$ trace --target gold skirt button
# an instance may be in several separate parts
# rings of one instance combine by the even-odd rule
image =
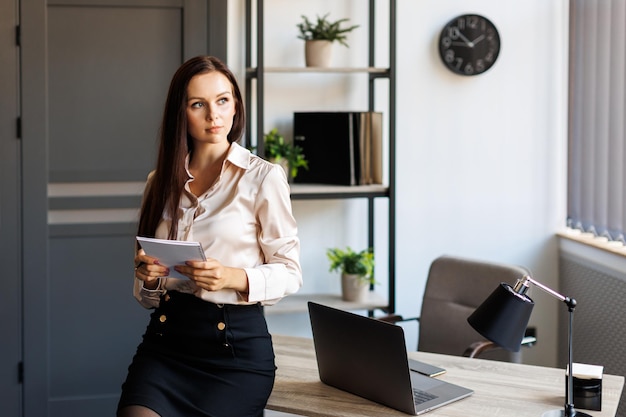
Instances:
[[[225,323],[221,322],[220,321],[217,325],[217,327],[220,331],[224,330],[226,326]]]
[[[159,317],[159,321],[162,323],[164,323],[167,319],[166,315],[162,315]]]

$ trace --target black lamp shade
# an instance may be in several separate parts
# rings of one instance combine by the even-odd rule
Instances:
[[[492,293],[467,319],[470,325],[485,338],[510,351],[516,352],[520,350],[522,341],[534,306],[533,300],[526,295],[516,293],[511,286],[502,282]]]

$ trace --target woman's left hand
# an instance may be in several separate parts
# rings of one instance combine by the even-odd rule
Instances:
[[[232,289],[244,293],[248,292],[248,286],[247,275],[244,269],[227,267],[223,265],[215,259],[208,259],[205,261],[187,261],[185,265],[178,265],[174,267],[175,270],[184,275],[196,283],[199,287],[209,291],[216,291],[224,289]]]

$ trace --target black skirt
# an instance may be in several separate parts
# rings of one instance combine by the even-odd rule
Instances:
[[[147,407],[164,417],[257,417],[262,415],[273,386],[276,368],[272,343],[261,305],[217,305],[200,299],[194,295],[168,291],[161,299],[160,306],[152,313],[150,322],[129,368],[127,379],[123,384],[118,409],[131,405],[139,405]]]

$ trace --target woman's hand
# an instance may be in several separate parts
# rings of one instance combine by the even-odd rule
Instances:
[[[140,249],[137,253],[134,259],[135,267],[135,277],[143,281],[145,289],[153,290],[157,288],[159,284],[158,277],[168,276],[170,272],[168,268],[159,264],[158,259],[146,255],[143,249]]]
[[[242,293],[248,293],[248,284],[247,275],[244,269],[227,267],[223,265],[215,259],[208,259],[205,261],[187,261],[185,265],[178,265],[174,267],[175,270],[184,275],[195,282],[197,286],[208,291],[217,291],[223,289],[232,289]]]

